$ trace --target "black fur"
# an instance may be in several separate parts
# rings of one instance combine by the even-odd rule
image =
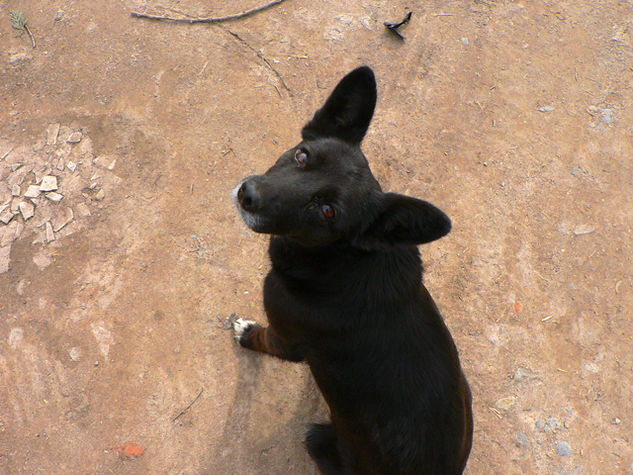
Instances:
[[[303,141],[282,155],[266,174],[247,178],[236,187],[234,195],[240,213],[251,229],[272,235],[269,248],[272,267],[264,282],[264,301],[269,327],[252,326],[238,339],[243,346],[292,361],[306,360],[330,409],[332,424],[312,426],[306,440],[307,449],[323,474],[459,474],[465,467],[472,441],[472,419],[470,394],[454,342],[433,300],[422,283],[422,265],[417,245],[435,240],[450,232],[451,222],[443,212],[428,202],[394,193],[382,193],[359,146],[372,118],[376,100],[376,85],[372,70],[362,66],[346,76],[303,130]]]

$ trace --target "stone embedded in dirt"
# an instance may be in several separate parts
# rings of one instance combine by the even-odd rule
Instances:
[[[16,233],[18,226],[17,221],[13,221],[8,225],[4,227],[0,228],[0,247],[9,246],[16,238]]]
[[[11,152],[14,148],[11,144],[10,142],[5,142],[7,141],[0,140],[0,161],[4,160]]]
[[[25,52],[19,52],[21,53],[17,53],[10,55],[9,59],[9,63],[11,64],[15,64],[19,63],[28,59],[28,54]]]
[[[50,221],[47,221],[45,227],[46,237],[46,241],[49,242],[50,242],[56,239],[55,238],[52,227]]]
[[[573,232],[576,236],[593,233],[596,229],[588,225],[580,225],[575,228]]]
[[[12,213],[14,214],[18,214],[19,212],[19,205],[21,201],[19,197],[14,197],[11,202],[10,207]]]
[[[14,184],[12,188],[12,196],[16,197],[19,196],[20,196],[21,192],[20,187],[18,184]]]
[[[517,434],[517,438],[518,446],[522,447],[526,449],[530,449],[531,445],[529,440],[526,434],[522,431],[521,431]]]
[[[71,161],[67,161],[69,162],[66,164],[66,166],[71,172],[74,172],[76,170],[77,164]]]
[[[105,198],[105,192],[102,187],[102,189],[99,190],[95,196],[96,200],[101,201]]]
[[[0,274],[8,271],[9,264],[10,260],[10,254],[11,246],[7,245],[9,246],[0,247]]]
[[[62,200],[63,199],[63,195],[59,193],[55,192],[49,192],[45,194],[45,197],[51,201],[56,203]]]
[[[615,119],[614,114],[614,113],[612,109],[603,109],[601,114],[601,118],[602,122],[608,125],[614,124],[613,123]]]
[[[7,224],[13,219],[14,213],[12,213],[10,209],[7,205],[4,209],[5,210],[0,210],[0,222],[4,223],[5,225]]]
[[[81,357],[81,351],[80,349],[76,347],[73,347],[69,350],[69,354],[70,358],[74,361],[78,361]]]
[[[24,224],[20,223],[22,222],[17,222],[17,227],[16,225],[14,239],[17,239],[20,235],[24,229]]]
[[[55,232],[59,232],[60,230],[74,219],[74,214],[71,208],[65,208],[62,212],[56,213],[52,219],[52,227]]]
[[[116,163],[116,158],[113,157],[108,155],[100,155],[93,160],[93,164],[101,168],[104,168],[109,170],[113,170]]]
[[[573,453],[571,447],[568,442],[564,441],[561,441],[556,444],[556,448],[557,452],[560,456],[569,456]]]
[[[19,281],[16,287],[16,291],[18,295],[23,295],[24,291],[24,286],[25,288],[26,283],[25,279],[23,279]]]
[[[70,143],[78,143],[81,141],[82,137],[82,133],[81,131],[78,131],[71,133],[67,139],[67,142]]]
[[[554,111],[554,107],[550,106],[543,106],[538,108],[538,111],[543,112],[545,113]]]
[[[43,253],[44,252],[39,252],[33,256],[33,261],[40,270],[42,270],[50,265],[52,261],[51,261],[50,257]]]
[[[33,217],[35,208],[32,203],[31,203],[27,201],[23,201],[19,203],[19,210],[22,216],[25,221]]]
[[[54,191],[58,189],[57,184],[57,177],[56,177],[52,175],[47,175],[42,178],[42,181],[40,185],[40,191],[46,192],[49,191]]]
[[[93,151],[92,140],[88,137],[84,137],[81,142],[78,148],[79,153],[85,158],[89,160],[93,160]]]
[[[512,396],[508,396],[508,397],[501,398],[499,399],[495,402],[495,406],[499,409],[506,411],[510,410],[514,405],[516,402],[516,397]]]
[[[56,165],[57,170],[62,171],[64,170],[64,166],[65,167],[63,158],[60,158],[57,163],[57,167]]]
[[[12,174],[7,178],[7,183],[11,188],[16,184],[20,185],[23,181],[26,175],[32,170],[32,166],[28,165],[24,165],[16,164],[18,167],[12,170]]]
[[[37,198],[40,194],[40,186],[36,185],[30,185],[24,195],[24,197],[29,198]]]
[[[60,124],[58,123],[53,123],[48,126],[46,133],[47,133],[47,137],[46,141],[47,145],[54,145],[57,143],[57,139],[59,132],[60,128]]]
[[[561,428],[561,426],[557,419],[554,417],[549,417],[545,422],[543,429],[546,432],[555,432]]]
[[[526,380],[539,379],[538,375],[529,369],[521,367],[516,369],[512,379],[516,382],[521,382]]]
[[[91,215],[90,211],[88,207],[85,203],[81,203],[77,204],[76,208],[78,212],[81,217],[87,217]]]

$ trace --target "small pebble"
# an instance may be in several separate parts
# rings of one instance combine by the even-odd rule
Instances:
[[[612,421],[613,424],[615,425],[619,425],[621,424],[621,420],[617,417],[615,417]]]
[[[77,361],[80,359],[81,355],[81,351],[80,349],[76,347],[72,347],[69,351],[69,355],[70,357],[73,361]]]
[[[77,143],[81,141],[82,136],[82,132],[81,131],[77,131],[72,133],[71,133],[67,140],[68,143]]]
[[[95,197],[99,202],[105,198],[105,191],[102,189],[100,189],[97,193]]]
[[[559,429],[561,427],[558,421],[555,417],[550,417],[545,421],[544,430],[546,432],[554,432]]]
[[[60,158],[57,163],[57,164],[56,168],[60,171],[63,171],[64,169],[64,162],[62,158]]]
[[[12,188],[12,196],[17,197],[18,195],[19,197],[21,192],[20,187],[18,184],[14,184]]]
[[[56,202],[56,203],[61,201],[63,199],[63,195],[59,193],[55,192],[49,192],[44,196],[51,201]]]
[[[57,177],[50,175],[46,175],[48,176],[44,176],[40,185],[40,191],[46,192],[49,191],[54,191],[58,189],[57,184]]]
[[[537,375],[529,369],[521,367],[520,367],[515,370],[515,372],[513,376],[513,380],[516,382],[521,382],[527,380],[533,379],[537,379],[539,375]]]
[[[466,46],[469,46],[469,39],[465,37],[463,38],[461,38],[461,42]]]
[[[50,221],[47,221],[45,226],[46,236],[46,240],[47,242],[51,242],[56,239],[55,238],[52,227]]]
[[[11,55],[9,58],[9,63],[11,64],[15,64],[23,61],[27,59],[28,57],[27,53],[23,52],[22,52]]]
[[[546,113],[546,112],[550,112],[554,111],[554,108],[551,106],[543,106],[538,108],[538,111]]]
[[[3,246],[5,247],[0,247],[0,274],[7,272],[9,267],[10,257],[11,246]]]
[[[59,134],[60,125],[59,123],[55,123],[49,125],[46,132],[47,133],[47,137],[46,141],[47,145],[55,145],[57,141],[58,134]]]
[[[560,456],[569,456],[572,454],[572,450],[568,442],[564,441],[561,441],[556,444],[556,448],[557,452]]]
[[[614,113],[612,109],[603,109],[602,112],[602,122],[608,125],[614,124],[613,123],[615,119],[614,116]]]
[[[70,161],[66,164],[66,165],[68,169],[72,172],[74,172],[75,171],[77,166],[74,162]]]
[[[496,407],[502,410],[507,411],[512,408],[516,401],[516,397],[512,396],[508,396],[508,397],[501,398],[496,401],[495,404]]]
[[[530,441],[525,433],[521,431],[517,435],[517,437],[518,445],[526,449],[530,449],[531,447]]]
[[[7,224],[13,219],[14,213],[13,214],[8,206],[4,211],[0,212],[0,222],[1,222],[6,225]]]
[[[64,11],[60,10],[58,10],[55,17],[55,21],[60,21],[62,20],[64,15]]]

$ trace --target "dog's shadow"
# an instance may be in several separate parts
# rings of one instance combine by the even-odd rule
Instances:
[[[207,473],[220,474],[286,474],[290,473],[317,474],[317,470],[307,453],[303,444],[308,423],[325,421],[327,417],[327,407],[320,394],[307,365],[280,361],[269,356],[256,353],[236,346],[234,350],[238,361],[239,373],[233,400],[228,411],[220,442],[216,447]],[[285,403],[294,410],[290,417],[283,413],[286,409],[280,406]],[[297,373],[302,383],[296,380]],[[298,401],[296,393],[300,394]]]

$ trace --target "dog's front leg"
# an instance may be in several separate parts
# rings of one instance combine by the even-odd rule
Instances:
[[[297,349],[290,349],[274,332],[272,328],[268,327],[265,328],[253,321],[238,318],[233,324],[235,338],[241,346],[256,351],[269,354],[281,359],[298,362],[303,360],[303,357]]]

